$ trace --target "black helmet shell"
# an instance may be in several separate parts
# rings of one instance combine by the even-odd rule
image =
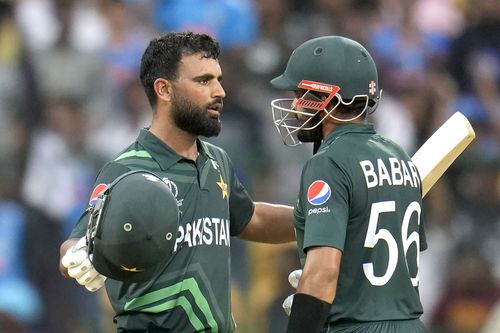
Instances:
[[[141,282],[149,279],[168,262],[173,253],[179,222],[179,212],[176,199],[167,184],[160,178],[151,172],[138,170],[130,172],[119,177],[100,196],[92,211],[87,234],[92,263],[98,272],[111,279],[129,282]],[[95,231],[92,238],[92,227]]]

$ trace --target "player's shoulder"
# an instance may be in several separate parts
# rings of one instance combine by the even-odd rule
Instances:
[[[386,136],[378,132],[372,135],[372,139],[380,142],[386,145],[389,145],[401,148],[401,147],[397,142]]]
[[[119,166],[119,165],[130,170],[141,169],[154,170],[158,170],[158,163],[151,152],[142,145],[137,141],[132,144],[118,153],[110,163],[110,165]]]
[[[134,142],[114,156],[113,161],[121,163],[123,163],[128,160],[135,159],[137,159],[152,158],[151,154],[137,141]]]
[[[107,183],[111,182],[118,177],[123,174],[132,170],[133,168],[132,164],[134,160],[142,156],[150,155],[145,151],[143,151],[137,141],[136,141],[115,155],[113,159],[104,164],[97,174],[96,181],[102,183]]]
[[[211,153],[218,152],[216,153],[227,155],[226,151],[222,148],[214,144],[207,141],[199,140],[200,144],[205,151],[210,154]]]
[[[342,163],[338,161],[340,157],[335,155],[336,154],[331,154],[331,149],[324,149],[320,150],[305,162],[303,170],[314,170],[318,171],[323,170],[331,170],[333,166],[338,167],[339,163],[342,164]]]
[[[378,140],[379,144],[380,142],[381,149],[390,151],[401,158],[405,158],[410,159],[410,158],[407,151],[399,144],[393,140],[381,134],[377,133],[378,134],[374,135],[374,139]]]
[[[127,172],[131,171],[131,168],[121,163],[114,161],[109,161],[100,169],[97,175],[96,180],[96,184],[108,184],[110,183],[123,174],[127,173]]]
[[[388,155],[404,159],[409,158],[407,152],[398,143],[378,132],[373,132],[366,135],[350,135],[340,136],[335,144],[332,144],[329,153],[334,156],[342,156],[355,161],[359,156],[364,158],[373,155],[381,157]]]
[[[357,165],[360,160],[382,158],[386,156],[393,157],[397,157],[401,159],[409,159],[407,152],[402,147],[392,140],[376,132],[372,133],[366,133],[366,135],[340,135],[321,148],[308,162],[310,164],[322,165],[333,164],[346,167],[353,164]]]
[[[200,140],[200,146],[201,144],[203,150],[207,153],[209,157],[216,160],[220,162],[225,162],[225,163],[230,161],[229,155],[227,153],[224,149],[216,145],[206,141]]]

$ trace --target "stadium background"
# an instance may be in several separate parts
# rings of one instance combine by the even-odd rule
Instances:
[[[103,294],[90,294],[73,281],[61,279],[57,270],[58,248],[87,201],[91,184],[100,166],[136,137],[138,129],[148,124],[151,112],[137,78],[140,57],[149,39],[163,30],[190,30],[207,32],[217,37],[223,47],[221,62],[226,92],[222,135],[212,141],[226,148],[238,169],[238,174],[256,200],[294,204],[302,162],[310,156],[312,147],[286,148],[272,126],[270,101],[283,93],[270,89],[269,80],[281,71],[291,50],[305,40],[320,35],[339,34],[361,41],[370,51],[378,64],[383,100],[373,119],[378,129],[412,152],[452,113],[459,110],[468,116],[476,130],[477,139],[425,199],[429,249],[420,257],[421,294],[425,310],[424,320],[433,333],[500,333],[500,255],[500,0],[193,0],[32,0],[0,1],[0,6],[0,332],[113,333],[112,314]],[[295,247],[248,244],[233,240],[234,313],[241,333],[282,332],[287,322],[280,305],[285,296],[292,292],[286,281],[287,274],[298,265]]]

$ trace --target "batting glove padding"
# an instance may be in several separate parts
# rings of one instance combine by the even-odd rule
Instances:
[[[299,281],[302,274],[302,270],[301,269],[299,270],[295,270],[290,273],[288,277],[288,280],[291,286],[296,289],[298,286]],[[290,316],[292,306],[294,297],[294,293],[293,295],[289,295],[284,301],[283,300],[282,307],[285,312],[287,316]]]
[[[296,289],[298,286],[299,281],[301,277],[303,270],[301,269],[297,270],[295,270],[290,273],[288,277],[288,280],[291,286]]]
[[[68,269],[68,275],[76,280],[81,285],[85,286],[86,289],[92,292],[99,290],[104,284],[106,277],[97,272],[90,261],[88,254],[88,250],[85,237],[82,237],[79,241],[66,252],[61,261],[62,265]]]

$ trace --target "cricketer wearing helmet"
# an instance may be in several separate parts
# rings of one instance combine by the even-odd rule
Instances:
[[[306,332],[426,332],[419,318],[423,311],[419,296],[419,252],[426,248],[422,212],[421,180],[409,156],[400,146],[376,132],[373,125],[367,122],[367,114],[374,111],[380,99],[380,91],[375,63],[367,50],[357,42],[340,36],[327,36],[308,40],[293,51],[283,74],[270,82],[276,88],[295,92],[295,99],[279,99],[272,101],[273,121],[287,146],[313,141],[315,154],[305,165],[301,176],[299,196],[294,212],[297,239],[303,270],[293,299],[287,333]]]

